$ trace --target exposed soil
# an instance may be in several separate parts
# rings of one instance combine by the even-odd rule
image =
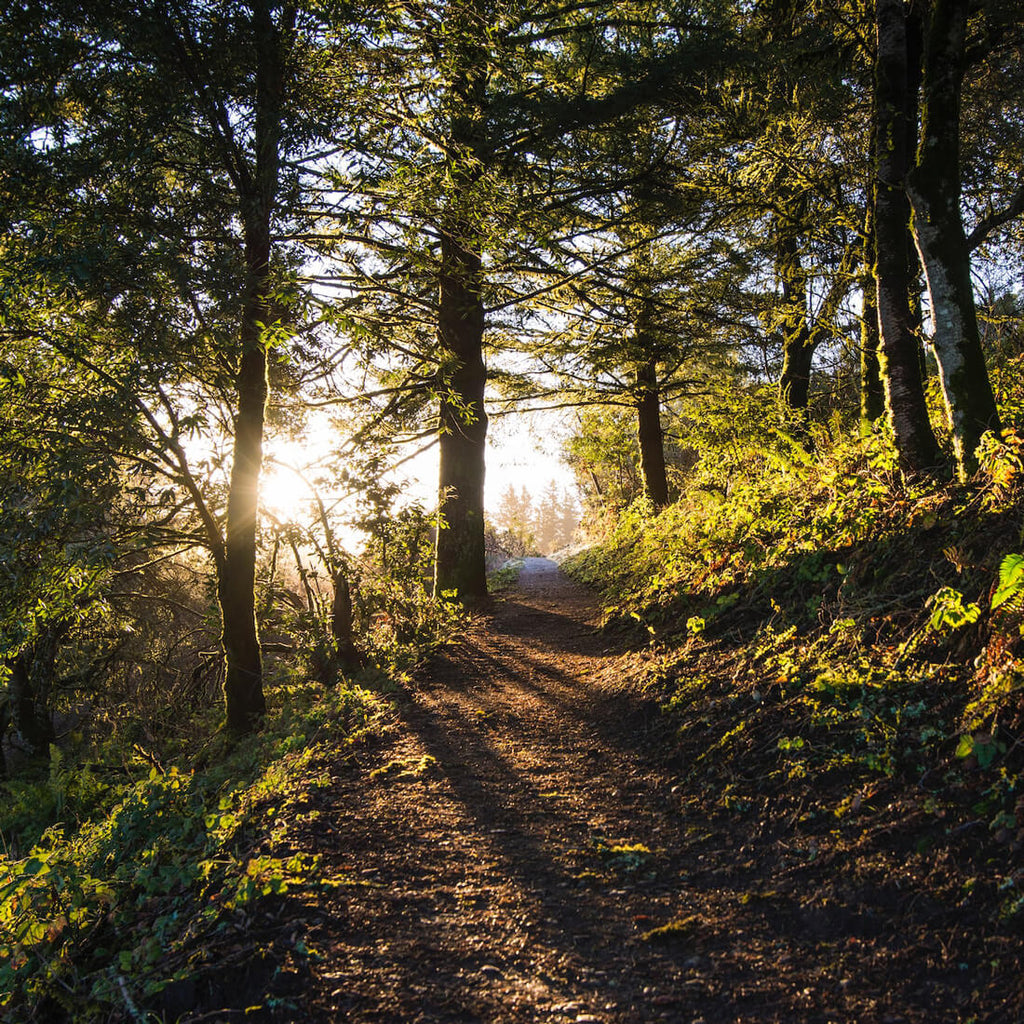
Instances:
[[[346,882],[288,910],[295,925],[280,923],[317,952],[300,984],[282,995],[278,1020],[379,1022],[647,1022],[949,1022],[1020,1021],[1019,941],[1010,933],[983,935],[960,891],[962,870],[936,857],[922,861],[903,845],[897,817],[854,839],[802,826],[801,807],[765,808],[743,815],[705,814],[679,784],[679,750],[657,705],[629,687],[630,660],[596,629],[596,600],[543,559],[529,559],[514,590],[427,670],[400,709],[400,720],[383,746],[336,766],[317,820],[293,832],[295,845],[324,853],[329,874]]]

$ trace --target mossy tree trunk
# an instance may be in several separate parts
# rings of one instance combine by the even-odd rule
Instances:
[[[910,163],[911,141],[916,135],[916,88],[912,79],[914,65],[903,0],[875,0],[876,19],[874,201],[876,295],[880,340],[879,351],[887,414],[904,470],[915,473],[932,470],[939,461],[939,451],[928,415],[910,295],[914,275],[908,229],[910,210],[904,187]]]
[[[934,346],[960,477],[964,478],[976,469],[975,451],[985,430],[999,430],[999,418],[981,346],[970,273],[970,256],[961,215],[960,144],[960,115],[969,5],[967,0],[933,0],[926,35],[921,138],[916,165],[907,177],[907,189],[913,209],[913,233],[927,281],[934,329]]]
[[[809,389],[814,347],[814,341],[808,322],[807,297],[807,278],[802,263],[796,236],[786,230],[779,242],[776,257],[776,272],[782,284],[782,304],[781,327],[783,350],[783,363],[780,376],[779,391],[787,423],[796,438],[806,447],[810,447],[808,416]]]
[[[885,396],[879,360],[879,334],[877,300],[873,262],[875,249],[874,214],[874,198],[872,190],[868,200],[861,245],[861,268],[859,281],[862,298],[860,333],[860,429],[862,437],[870,434],[874,424],[885,414]]]
[[[885,393],[880,371],[878,310],[873,277],[866,277],[863,282],[863,305],[860,336],[860,422],[862,435],[870,434],[873,426],[885,413]]]

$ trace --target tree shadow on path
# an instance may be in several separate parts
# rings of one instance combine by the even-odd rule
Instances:
[[[373,1001],[355,985],[335,990],[331,1009],[355,1020],[432,1021],[647,1021],[664,1017],[719,997],[702,981],[708,964],[688,951],[641,942],[642,932],[674,912],[679,896],[679,823],[664,793],[668,782],[637,753],[637,725],[651,717],[650,701],[598,685],[613,652],[587,621],[594,607],[570,585],[570,613],[531,603],[508,602],[430,665],[422,688],[400,709],[403,738],[391,753],[398,767],[372,785],[366,817],[338,823],[350,859],[376,863],[375,886],[347,900],[337,922],[347,958],[360,964],[355,977],[372,976]]]

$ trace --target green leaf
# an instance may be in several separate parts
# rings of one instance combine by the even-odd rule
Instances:
[[[968,735],[963,735],[960,739],[955,754],[956,758],[966,758],[972,754],[974,749],[974,740],[972,736]]]
[[[36,855],[29,859],[25,864],[23,870],[23,874],[32,876],[48,874],[51,869],[49,864],[47,863],[48,857]]]
[[[1016,602],[1024,596],[1024,555],[1013,553],[1007,555],[1002,561],[999,571],[999,583],[991,602],[991,609],[994,610],[1010,602]]]

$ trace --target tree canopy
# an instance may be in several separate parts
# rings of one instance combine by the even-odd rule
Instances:
[[[229,726],[239,734],[257,726],[265,708],[259,616],[275,634],[282,544],[312,610],[316,573],[340,588],[363,574],[358,552],[340,552],[339,531],[359,517],[345,502],[365,499],[381,525],[396,494],[387,469],[426,443],[441,450],[431,565],[416,583],[468,606],[487,602],[484,488],[488,416],[539,406],[579,409],[571,458],[590,501],[667,507],[706,454],[706,426],[758,405],[766,430],[811,454],[820,425],[854,423],[889,437],[905,473],[973,473],[978,445],[1003,427],[989,375],[1005,354],[985,349],[985,305],[1014,301],[996,267],[1019,263],[1020,186],[1012,172],[1022,147],[1017,89],[1020,30],[1007,4],[877,2],[822,10],[810,3],[653,2],[542,6],[462,0],[443,5],[173,3],[86,9],[58,2],[24,5],[3,25],[2,310],[4,413],[4,534],[12,550],[3,665],[18,664],[44,621],[60,621],[68,644],[85,610],[117,590],[118,573],[155,561],[207,578],[215,593]],[[290,534],[258,504],[266,444],[300,440],[320,410],[330,410],[331,475],[297,464],[296,487],[316,486],[310,522]]]

